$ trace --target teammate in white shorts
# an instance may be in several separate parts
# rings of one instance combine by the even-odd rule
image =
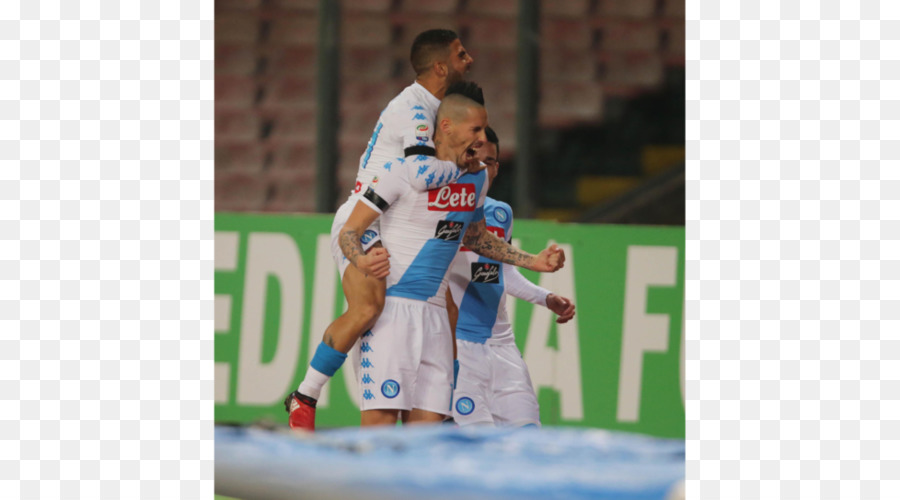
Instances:
[[[547,248],[536,256],[517,250],[485,229],[483,204],[488,186],[485,171],[463,175],[455,184],[420,193],[411,187],[410,179],[416,175],[416,168],[407,161],[390,163],[365,192],[340,233],[340,246],[350,262],[361,271],[388,280],[384,310],[375,325],[363,336],[360,348],[361,425],[391,425],[401,419],[405,422],[440,422],[450,411],[453,376],[453,344],[445,306],[446,272],[462,241],[476,252],[538,271],[552,272],[562,267],[565,257],[558,247]],[[448,93],[440,106],[434,141],[439,157],[453,157],[485,139],[487,115],[483,106],[463,95]],[[381,215],[381,236],[391,254],[378,259],[365,259],[359,235]]]
[[[459,376],[454,393],[453,418],[459,425],[488,424],[511,426],[540,426],[539,408],[528,370],[517,347],[506,309],[506,294],[547,307],[559,315],[557,323],[565,323],[575,316],[575,307],[568,298],[561,297],[531,283],[514,267],[474,253],[463,247],[455,257],[448,273],[447,307],[451,326],[455,331]],[[487,197],[484,206],[484,214],[488,230],[510,242],[512,235],[513,215],[510,205]],[[488,127],[486,134],[488,142],[485,163],[490,184],[498,174],[499,140],[493,130]]]
[[[339,246],[337,236],[364,189],[374,178],[374,169],[399,158],[414,165],[416,175],[410,178],[410,186],[418,191],[442,186],[454,181],[467,170],[481,170],[471,150],[455,156],[449,162],[436,159],[432,138],[437,109],[449,86],[461,80],[474,62],[453,31],[436,29],[422,32],[412,44],[410,60],[417,75],[416,80],[389,103],[380,116],[366,150],[362,155],[355,187],[347,201],[337,210],[332,227],[332,253],[341,275],[342,286],[349,309],[328,326],[299,388],[285,399],[285,407],[289,414],[289,426],[314,431],[316,404],[323,386],[342,365],[348,352],[361,335],[373,325],[384,305],[385,281],[361,273],[355,268],[348,269],[348,263]],[[382,245],[377,222],[360,234],[363,250],[373,257],[387,254]]]

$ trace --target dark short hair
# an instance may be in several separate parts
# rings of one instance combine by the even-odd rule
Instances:
[[[499,158],[500,152],[499,139],[495,131],[489,126],[485,128],[485,134],[488,141],[493,144],[497,146],[497,155]]]
[[[417,35],[412,45],[410,53],[410,61],[413,68],[417,75],[420,75],[428,70],[435,61],[437,57],[443,57],[449,49],[451,43],[459,38],[454,31],[446,29],[430,29]]]
[[[469,81],[460,81],[450,85],[445,92],[445,96],[454,94],[458,94],[466,97],[476,102],[482,106],[485,105],[482,88],[477,83]]]

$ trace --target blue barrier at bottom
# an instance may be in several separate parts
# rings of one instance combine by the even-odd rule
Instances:
[[[685,445],[683,440],[661,439],[627,433],[563,428],[461,428],[440,425],[399,428],[395,427],[369,429],[347,428],[308,434],[250,428],[216,426],[215,435],[215,492],[240,498],[267,499],[297,498],[434,499],[620,499],[624,500],[653,499],[666,500],[683,498],[683,481],[685,473]]]

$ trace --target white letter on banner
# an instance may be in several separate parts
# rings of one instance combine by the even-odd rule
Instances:
[[[239,241],[239,232],[215,232],[214,269],[218,271],[234,271],[237,266]],[[215,294],[214,299],[214,329],[216,334],[225,333],[230,330],[230,324],[232,296],[225,294]],[[227,403],[229,399],[230,379],[230,364],[226,362],[214,362],[214,403]]]
[[[316,262],[312,313],[308,346],[311,359],[322,340],[325,329],[334,321],[335,294],[339,276],[331,254],[331,234],[320,234],[317,238]],[[350,392],[351,400],[356,401],[353,396],[358,391],[355,377],[349,376],[344,369],[339,369],[335,376],[343,376],[347,387]],[[317,403],[317,408],[329,407],[330,379],[323,387]]]
[[[237,403],[247,404],[270,405],[281,401],[289,390],[295,372],[299,354],[304,298],[304,285],[300,253],[294,240],[286,234],[274,233],[251,233],[249,236],[243,302],[237,396]],[[267,278],[271,275],[279,281],[281,299],[277,346],[274,358],[270,363],[262,363],[262,351]]]
[[[677,261],[677,248],[656,246],[634,246],[628,248],[622,342],[622,350],[620,365],[617,419],[621,422],[638,422],[643,368],[644,352],[667,352],[668,346],[669,315],[664,314],[650,314],[646,313],[647,301],[647,290],[649,286],[674,286],[676,281]]]
[[[555,322],[556,315],[545,307],[536,306],[533,312],[523,357],[530,371],[535,391],[542,387],[548,387],[558,391],[560,395],[561,417],[566,420],[583,420],[583,395],[582,390],[578,324],[577,319],[561,325],[557,325],[558,352],[547,347],[550,331]],[[560,244],[570,264],[555,273],[541,273],[539,282],[541,286],[570,299],[577,305],[578,301],[575,295],[573,255],[571,245]],[[548,244],[553,244],[552,239]]]

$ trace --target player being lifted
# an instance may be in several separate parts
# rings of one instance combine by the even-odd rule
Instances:
[[[451,326],[454,330],[459,368],[458,382],[454,392],[453,418],[459,425],[486,424],[513,426],[540,425],[538,404],[528,370],[517,347],[506,308],[507,294],[548,308],[559,315],[557,323],[565,323],[575,316],[575,307],[568,298],[561,297],[531,283],[513,266],[473,253],[464,247],[455,257],[448,273],[447,307]],[[512,238],[513,214],[510,205],[487,196],[484,206],[484,215],[488,230],[509,242]],[[488,180],[492,184],[499,171],[499,141],[495,131],[487,128],[486,159]]]
[[[463,150],[444,161],[436,159],[432,139],[437,109],[449,86],[461,80],[474,62],[454,31],[435,29],[420,33],[411,45],[410,60],[417,76],[415,81],[390,102],[381,114],[365,151],[362,155],[355,187],[347,201],[337,210],[332,227],[332,254],[339,269],[343,291],[348,303],[348,310],[327,327],[298,389],[286,398],[285,407],[289,414],[289,426],[314,431],[316,404],[323,386],[343,364],[347,353],[363,333],[372,327],[384,307],[385,281],[368,275],[349,265],[338,244],[338,234],[366,187],[374,178],[374,170],[389,161],[405,162],[415,169],[416,175],[410,179],[410,187],[419,191],[442,186],[454,181],[467,170],[481,170],[472,150]],[[375,258],[388,254],[380,242],[379,228],[377,222],[360,233],[363,251]]]
[[[524,253],[486,230],[483,207],[488,184],[486,171],[464,174],[453,184],[423,192],[415,190],[412,185],[418,171],[413,162],[397,160],[386,164],[356,205],[340,233],[340,246],[347,258],[361,273],[387,279],[385,306],[375,325],[361,338],[358,377],[361,395],[361,425],[391,425],[401,419],[405,422],[439,422],[450,412],[453,377],[453,343],[445,304],[446,272],[462,241],[473,251],[499,261],[545,272],[552,272],[562,267],[566,256],[555,245],[536,255]],[[457,157],[485,140],[487,113],[481,104],[463,94],[448,94],[439,107],[434,142],[439,158]],[[381,235],[388,252],[366,255],[359,237],[380,215]],[[481,91],[473,83],[465,93],[470,96]]]

